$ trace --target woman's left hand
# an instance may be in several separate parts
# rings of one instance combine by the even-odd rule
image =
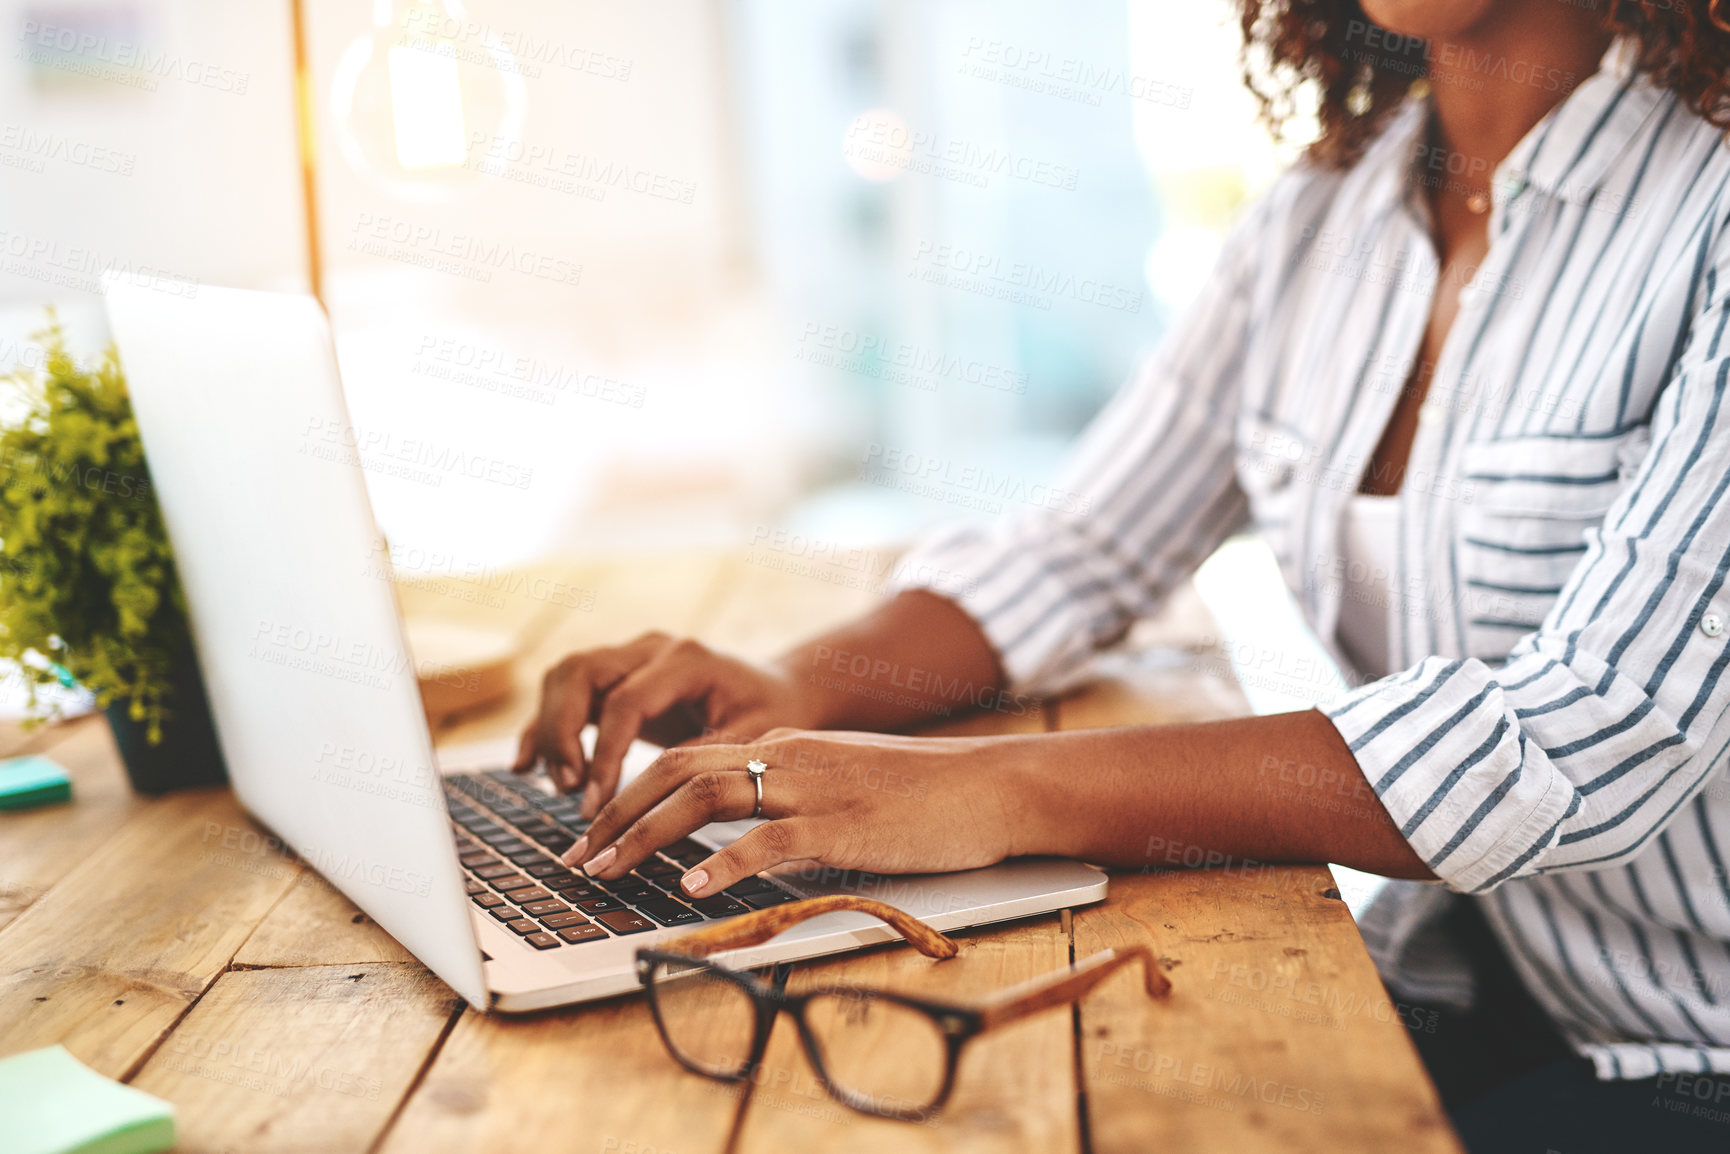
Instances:
[[[815,862],[828,867],[887,873],[952,871],[988,865],[1028,851],[1039,810],[1028,795],[1036,739],[1021,737],[914,738],[868,733],[779,729],[748,745],[711,745],[670,749],[599,811],[589,831],[563,858],[603,881],[623,876],[656,850],[711,822],[749,818],[756,805],[756,791],[745,765],[755,758],[769,766],[762,779],[764,822],[687,873],[681,883],[688,896],[708,897],[744,878],[787,862]]]

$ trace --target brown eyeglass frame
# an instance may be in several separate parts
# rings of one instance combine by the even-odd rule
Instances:
[[[656,1027],[669,1053],[688,1070],[721,1082],[742,1083],[759,1068],[777,1015],[785,1011],[795,1020],[807,1059],[830,1096],[857,1112],[898,1120],[925,1121],[935,1116],[951,1095],[961,1050],[969,1040],[993,1028],[1078,1001],[1118,969],[1139,960],[1147,994],[1154,999],[1168,996],[1172,986],[1146,945],[1106,949],[1063,970],[1029,980],[970,1005],[912,997],[891,991],[853,986],[816,988],[795,994],[706,959],[710,954],[757,945],[807,919],[835,911],[860,911],[887,923],[923,955],[939,960],[955,957],[959,949],[954,941],[903,911],[874,900],[846,895],[826,895],[741,915],[636,952],[636,973],[647,995]],[[929,1103],[901,1107],[884,1104],[836,1085],[829,1079],[820,1045],[806,1022],[805,1009],[809,1001],[824,995],[870,995],[924,1014],[932,1020],[946,1042],[946,1067],[941,1087]],[[687,1059],[673,1042],[663,1017],[653,978],[662,963],[700,969],[743,990],[752,998],[756,1013],[749,1059],[736,1072],[716,1072]]]

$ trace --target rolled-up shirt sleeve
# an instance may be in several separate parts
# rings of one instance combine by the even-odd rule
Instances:
[[[1715,268],[1690,325],[1675,373],[1659,395],[1651,415],[1651,448],[1615,500],[1539,629],[1521,638],[1503,665],[1434,657],[1322,705],[1404,836],[1440,879],[1459,892],[1485,892],[1512,878],[1557,870],[1605,868],[1637,854],[1700,789],[1722,760],[1730,734],[1725,707],[1730,704],[1730,596],[1723,587],[1730,560],[1730,408],[1727,404],[1730,247],[1720,244]]]
[[[1132,379],[1087,428],[1070,463],[1050,489],[1053,499],[982,525],[960,525],[941,530],[917,546],[898,567],[897,588],[925,587],[955,600],[977,621],[995,649],[1013,688],[1033,692],[1056,692],[1071,683],[1093,651],[1121,637],[1137,617],[1146,614],[1229,534],[1244,524],[1247,506],[1234,474],[1233,434],[1258,266],[1266,259],[1268,206],[1264,201],[1235,228],[1202,292]]]

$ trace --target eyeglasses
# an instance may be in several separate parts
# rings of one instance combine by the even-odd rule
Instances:
[[[862,911],[890,925],[924,955],[940,960],[957,955],[953,940],[898,909],[873,900],[844,895],[828,895],[745,914],[635,953],[637,974],[646,991],[656,1027],[671,1055],[689,1071],[732,1084],[751,1078],[761,1062],[778,1013],[792,1016],[811,1066],[830,1096],[858,1112],[898,1120],[923,1121],[935,1116],[950,1095],[962,1046],[985,1031],[1080,999],[1124,964],[1140,961],[1147,995],[1163,999],[1171,989],[1147,946],[1105,950],[1065,970],[1028,981],[970,1005],[924,999],[884,990],[844,986],[787,993],[781,985],[705,960],[709,954],[756,945],[809,918],[835,911]]]

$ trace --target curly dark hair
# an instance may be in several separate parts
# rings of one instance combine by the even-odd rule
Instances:
[[[1310,80],[1320,86],[1319,135],[1306,152],[1313,161],[1335,168],[1354,162],[1416,78],[1428,75],[1428,43],[1379,30],[1365,14],[1359,0],[1237,0],[1244,41],[1243,60],[1245,82],[1260,102],[1262,117],[1278,137],[1297,111],[1296,92]],[[1716,127],[1730,131],[1730,26],[1714,21],[1714,0],[1603,0],[1605,29],[1631,37],[1636,46],[1636,67]],[[1597,8],[1601,0],[1570,0],[1584,7]]]

